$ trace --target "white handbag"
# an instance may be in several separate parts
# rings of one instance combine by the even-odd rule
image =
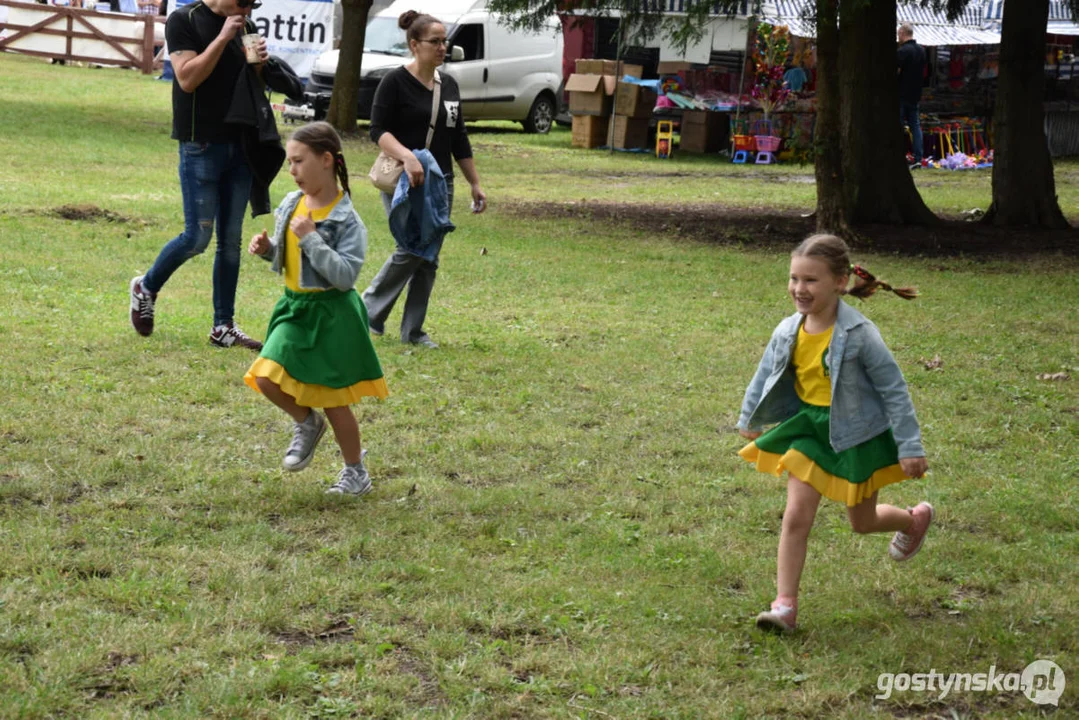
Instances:
[[[380,151],[369,172],[369,177],[373,185],[378,189],[391,195],[395,192],[400,176],[404,169],[404,162],[388,155],[384,151]],[[425,149],[429,149],[434,135],[441,92],[441,79],[437,70],[434,76],[434,84],[431,117],[425,144]]]

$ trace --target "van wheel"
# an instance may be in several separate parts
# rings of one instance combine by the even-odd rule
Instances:
[[[545,93],[538,96],[533,103],[528,115],[522,122],[525,133],[534,133],[545,134],[549,132],[554,122],[556,111],[553,97]]]

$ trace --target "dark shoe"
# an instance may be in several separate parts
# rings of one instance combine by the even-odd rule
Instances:
[[[145,337],[152,334],[154,327],[155,300],[158,294],[145,291],[142,286],[143,276],[132,278],[130,285],[130,320],[137,333]]]
[[[369,322],[369,334],[374,337],[379,337],[384,335],[384,327],[373,322]]]
[[[210,343],[218,347],[226,348],[238,345],[255,351],[259,351],[264,347],[262,343],[249,337],[241,330],[232,323],[215,326],[212,330],[209,336]]]
[[[920,169],[922,167],[921,163],[912,163],[908,168],[912,171]]]

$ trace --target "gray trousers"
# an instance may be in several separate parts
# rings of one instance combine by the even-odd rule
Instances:
[[[421,342],[428,337],[423,327],[437,272],[436,264],[397,248],[376,275],[362,295],[368,313],[370,326],[376,331],[384,331],[386,322],[398,298],[407,285],[408,289],[401,320],[401,341],[408,343]],[[447,178],[448,197],[451,213],[453,202],[453,178]],[[391,207],[392,197],[382,192],[382,200],[387,217]]]

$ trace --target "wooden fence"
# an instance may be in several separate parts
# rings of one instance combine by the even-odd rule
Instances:
[[[164,45],[164,18],[156,15],[105,12],[86,8],[50,5],[12,0],[0,0],[0,50],[48,58],[134,68],[148,75],[161,66],[163,49],[155,55],[155,47]]]

